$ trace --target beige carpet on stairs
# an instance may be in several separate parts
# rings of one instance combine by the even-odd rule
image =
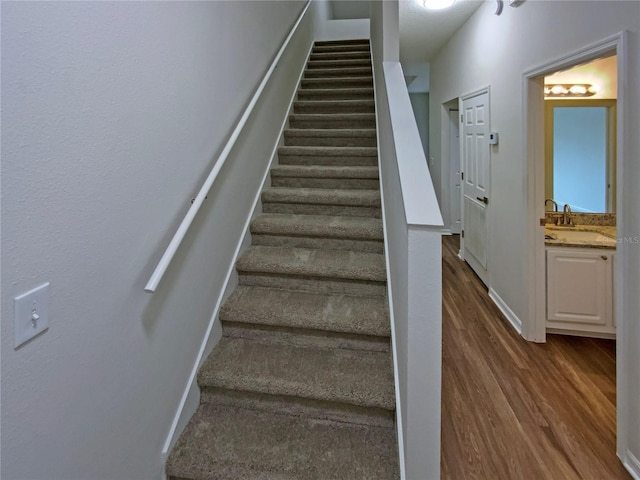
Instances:
[[[343,41],[316,42],[309,59],[278,155],[278,164],[271,169],[271,187],[262,192],[263,213],[251,223],[252,244],[236,263],[240,284],[220,309],[223,337],[197,374],[202,402],[167,459],[166,472],[169,480],[394,480],[399,478],[395,417],[395,398],[386,289],[386,278],[377,157],[373,83],[368,39]]]

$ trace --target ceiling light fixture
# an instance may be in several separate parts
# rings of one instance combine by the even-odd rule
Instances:
[[[423,4],[425,8],[432,10],[439,10],[447,8],[454,4],[455,0],[423,0]]]
[[[589,97],[594,95],[600,91],[600,87],[596,85],[586,84],[546,84],[544,87],[544,93],[545,97]]]

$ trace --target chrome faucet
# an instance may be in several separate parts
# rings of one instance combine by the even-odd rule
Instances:
[[[563,208],[563,223],[564,225],[573,226],[573,223],[571,215],[572,213],[571,208],[569,204],[565,204]]]
[[[545,200],[545,208],[548,202],[550,202],[553,204],[554,212],[558,212],[558,205],[556,201],[551,198],[549,198]]]

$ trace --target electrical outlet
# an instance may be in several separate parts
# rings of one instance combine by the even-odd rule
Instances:
[[[46,283],[13,299],[14,300],[14,348],[18,347],[42,332],[48,329],[49,325],[48,290],[50,283]]]

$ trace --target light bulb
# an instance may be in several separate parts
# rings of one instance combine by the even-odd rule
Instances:
[[[425,8],[433,10],[438,10],[447,8],[453,5],[456,0],[423,0],[423,4]]]
[[[570,87],[569,91],[573,94],[585,94],[587,91],[586,87],[582,85],[574,85]]]

